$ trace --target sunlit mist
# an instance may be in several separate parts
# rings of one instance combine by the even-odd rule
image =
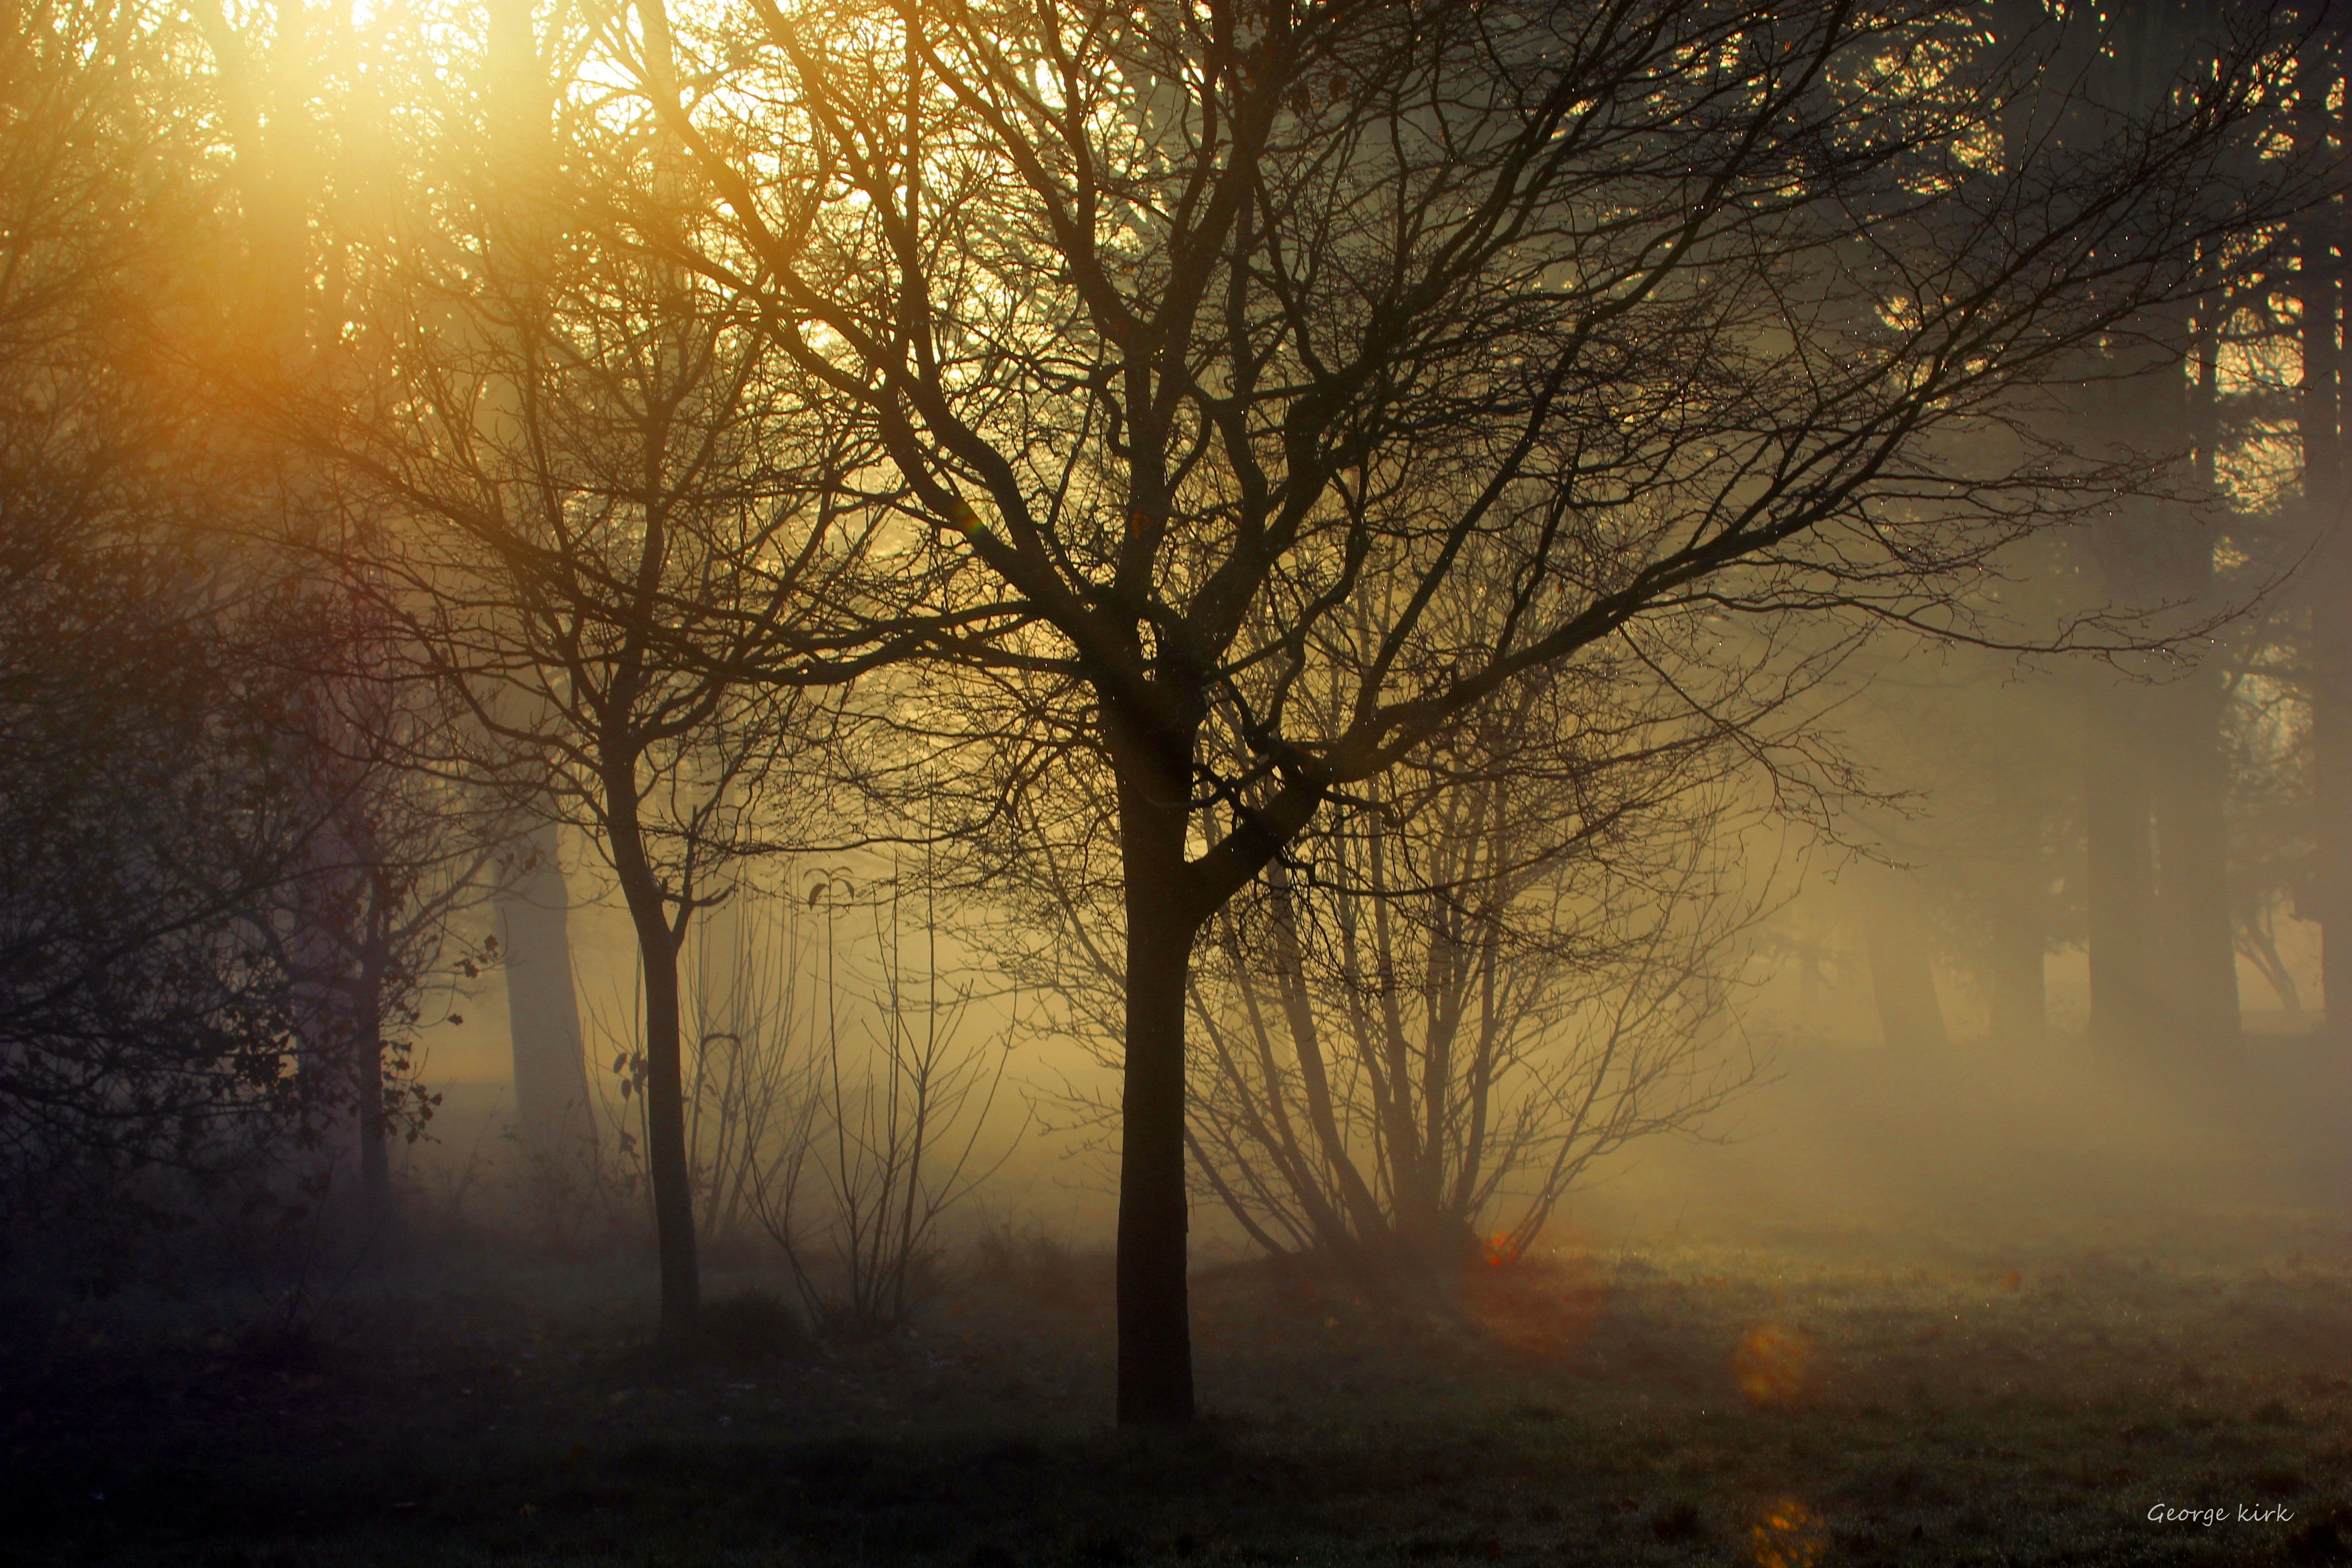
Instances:
[[[825,1568],[2329,1563],[2352,1560],[2352,454],[2344,250],[2352,217],[2352,6],[2242,0],[43,0],[0,29],[0,1559],[311,1568],[699,1563]]]

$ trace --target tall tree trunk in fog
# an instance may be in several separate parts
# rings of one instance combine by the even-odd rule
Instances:
[[[2150,769],[2156,887],[2153,993],[2170,1034],[2180,1042],[2208,1051],[2235,1042],[2240,1026],[2235,944],[2227,880],[2226,773],[2221,735],[2225,699],[2218,670],[2200,668],[2147,694],[2155,765]]]
[[[2191,1044],[2208,1047],[2234,1038],[2238,1026],[2234,944],[2228,896],[2221,687],[2211,670],[2150,670],[2155,685],[2140,689],[2120,685],[2092,693],[2085,786],[2093,1033],[2110,1045]],[[2114,507],[2094,530],[2091,548],[2111,602],[2140,609],[2199,607],[2211,601],[2215,374],[2218,293],[2209,290],[2194,310],[2183,300],[2148,308],[2104,353],[2105,376],[2092,391],[2087,410],[2098,438],[2193,454],[2193,463],[2168,480],[2198,498],[2147,497]],[[2181,61],[2211,54],[2209,10],[2179,0],[2139,0],[2108,11],[2104,50],[2086,68],[2106,79],[2114,100],[2146,114],[2161,110]]]
[[[2146,694],[2156,889],[2152,996],[2174,1042],[2210,1051],[2235,1042],[2240,1026],[2235,942],[2228,879],[2227,772],[2222,736],[2228,698],[2221,671],[2209,665],[2187,670]],[[2195,490],[2201,498],[2217,499],[2219,298],[2209,291],[2187,331],[2186,377],[2169,378],[2167,401],[2177,405],[2190,451]],[[2207,524],[2189,509],[2167,502],[2155,519],[2158,537],[2148,553],[2161,600],[2180,605],[2208,605],[2213,599],[2213,544]]]
[[[520,861],[499,890],[497,910],[505,955],[512,1069],[518,1120],[536,1152],[562,1163],[578,1159],[589,1149],[594,1135],[568,930],[568,894],[559,859],[560,834],[556,822],[544,817],[530,822],[520,845]],[[551,171],[551,94],[535,33],[533,0],[488,0],[491,113],[506,176],[496,190],[497,223],[488,243],[501,263],[530,277],[549,238],[544,191],[534,184]],[[524,392],[502,375],[485,387],[485,415],[510,424],[518,417]]]
[[[1979,961],[1992,1039],[2009,1050],[2036,1051],[2045,1043],[2047,995],[2045,971],[2048,934],[2041,906],[2045,889],[2033,887],[2034,868],[2002,868],[2003,885],[1994,897],[1993,926]]]
[[[2092,1035],[2113,1046],[2139,1045],[2157,1034],[2207,1042],[2233,1037],[2237,1026],[2234,946],[2227,896],[2221,689],[2209,672],[2157,672],[2157,690],[2116,681],[2085,689],[2084,793]],[[2100,348],[2077,414],[2093,445],[2196,451],[2196,489],[2213,496],[2216,294],[2207,294],[2193,318],[2179,300],[2156,303]],[[2210,7],[2179,0],[2130,0],[2094,11],[2072,5],[2043,83],[2090,79],[2108,101],[2143,115],[2162,111],[2184,60],[2211,57],[2218,45]],[[2110,604],[2139,609],[2191,607],[2210,597],[2213,551],[2203,511],[2168,498],[2123,499],[2090,531],[2087,552]],[[2027,157],[2038,139],[2108,141],[2114,127],[2095,117],[2072,121],[2047,93],[2020,93],[2003,111],[2004,153],[2012,160]],[[2039,0],[1995,0],[1990,20],[2003,41],[2023,39],[2054,26],[2053,8]]]
[[[2223,735],[2231,693],[2221,670],[2206,666],[2175,682],[2159,707],[2159,731],[2169,760],[2157,773],[2157,855],[2162,900],[2158,952],[2184,1021],[2199,1043],[2210,1048],[2234,1043],[2241,1028],[2236,943],[2229,877],[2228,777]],[[2218,501],[2219,364],[2224,295],[2210,289],[2197,303],[2189,379],[2183,387],[2197,491]],[[2210,603],[2214,596],[2214,543],[2194,525],[2172,562],[2181,601]]]
[[[2140,710],[2145,691],[2126,684],[2109,684],[2086,690],[2084,731],[2086,858],[2086,922],[2090,993],[2090,1033],[2100,1043],[2119,1047],[2140,1038],[2151,1021],[2148,973],[2154,884],[2149,821],[2152,805]]]
[[[2311,705],[2315,860],[2297,913],[2321,925],[2324,1028],[2337,1046],[2352,1043],[2352,551],[2346,547],[2342,458],[2340,202],[2303,214],[2294,227],[2301,312],[2302,377],[2298,409],[2304,459],[2304,501],[2315,547],[2303,573],[2310,616],[2308,698]],[[2329,100],[2343,79],[2344,62],[2332,31],[2313,41],[2300,66],[2298,143],[2305,155],[2323,155],[2340,127]]]
[[[1886,1047],[1912,1052],[1944,1048],[1948,1043],[1947,1025],[1934,983],[1931,951],[1925,922],[1916,906],[1916,889],[1892,875],[1883,878],[1884,889],[1865,913],[1865,948],[1871,969],[1873,993]]]
[[[1929,953],[1916,927],[1902,921],[1873,921],[1866,939],[1874,1000],[1885,1042],[1890,1048],[1915,1051],[1941,1048],[1949,1043],[1944,1017],[1935,988]]]
[[[663,1346],[686,1348],[699,1328],[695,1203],[683,1111],[680,942],[720,865],[782,848],[814,804],[768,788],[809,745],[807,689],[862,676],[868,663],[810,658],[803,615],[856,598],[900,569],[868,554],[896,514],[874,498],[836,505],[876,459],[868,439],[838,429],[812,383],[784,365],[772,316],[744,310],[677,261],[699,200],[659,147],[636,178],[641,144],[585,134],[551,151],[564,99],[551,79],[563,25],[537,36],[532,0],[496,0],[488,7],[489,92],[450,100],[453,115],[488,110],[468,141],[483,156],[403,213],[453,274],[387,266],[382,275],[388,392],[322,431],[356,479],[423,525],[386,531],[387,567],[436,674],[473,721],[452,766],[482,773],[520,816],[579,831],[613,866],[643,962],[645,1150],[658,1242]],[[509,911],[522,1093],[560,1116],[583,1081],[551,829],[540,826]],[[660,236],[617,238],[594,226],[625,197]]]
[[[187,9],[213,58],[244,265],[231,298],[243,327],[241,346],[248,359],[238,370],[260,386],[280,388],[324,382],[342,330],[339,299],[314,285],[335,268],[317,267],[311,247],[313,215],[322,217],[329,185],[319,155],[322,137],[304,89],[314,80],[311,28],[327,24],[327,13],[304,6],[277,6],[268,41],[218,0],[198,0]],[[363,863],[342,836],[352,781],[331,763],[310,783],[320,820],[306,839],[291,906],[295,923],[288,940],[300,1091],[320,1111],[363,1089],[348,1052],[362,1038],[381,1037],[381,1019],[357,1016],[348,924],[337,929],[366,900],[354,887],[352,867]],[[298,457],[284,471],[288,500],[297,511],[324,510],[319,471]],[[340,1178],[355,1152],[364,1162],[365,1132],[339,1116],[338,1135],[357,1138],[334,1152]],[[319,718],[335,725],[329,702]]]
[[[506,977],[513,1079],[519,1121],[536,1152],[567,1161],[581,1154],[594,1134],[568,930],[568,891],[558,858],[559,829],[551,821],[532,824],[521,844],[525,858],[500,889],[497,910]]]
[[[386,1049],[383,1026],[391,943],[380,928],[370,932],[359,959],[353,1024],[359,1032],[356,1050],[360,1186],[363,1211],[371,1223],[380,1226],[393,1218],[387,1142],[391,1131],[386,1105]]]
[[[2105,1047],[2136,1049],[2157,1044],[2211,1048],[2234,1039],[2239,1026],[2235,949],[2226,880],[2225,773],[2220,736],[2223,694],[2216,673],[2200,668],[2164,684],[2113,683],[2087,690],[2084,773],[2091,1034]]]

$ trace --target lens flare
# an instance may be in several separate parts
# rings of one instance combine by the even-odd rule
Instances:
[[[1769,1322],[1748,1331],[1734,1352],[1732,1369],[1738,1388],[1752,1405],[1768,1406],[1790,1404],[1811,1384],[1814,1350],[1810,1337],[1800,1330]]]
[[[1813,1568],[1822,1560],[1826,1545],[1820,1518],[1801,1500],[1785,1498],[1774,1502],[1750,1531],[1753,1560],[1758,1568]]]

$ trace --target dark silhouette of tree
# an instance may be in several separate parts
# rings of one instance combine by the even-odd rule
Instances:
[[[1304,876],[1277,861],[1258,919],[1222,917],[1195,982],[1196,1099],[1188,1142],[1200,1179],[1258,1241],[1276,1252],[1309,1249],[1421,1270],[1520,1258],[1591,1163],[1634,1139],[1694,1127],[1754,1077],[1755,1059],[1730,1033],[1726,1009],[1745,952],[1738,939],[1753,908],[1735,869],[1733,823],[1686,800],[1638,824],[1569,805],[1559,816],[1591,837],[1528,857],[1546,821],[1507,798],[1523,779],[1424,796],[1405,778],[1372,809],[1342,813],[1295,854]]]
[[[2304,695],[2309,712],[2309,860],[2296,897],[2296,913],[2320,924],[2326,1029],[2339,1051],[2352,1039],[2352,1008],[2344,1005],[2352,946],[2352,616],[2344,601],[2352,578],[2352,546],[2347,543],[2345,475],[2345,205],[2341,195],[2301,212],[2292,230],[2294,263],[2277,279],[2291,307],[2298,364],[2294,421],[2301,459],[2300,508],[2288,552],[2302,559],[2295,655],[2285,670]],[[2316,26],[2299,56],[2294,78],[2294,137],[2298,153],[2314,162],[2341,161],[2347,144],[2342,94],[2349,61],[2342,16],[2321,5],[2311,10]]]
[[[2067,374],[2086,345],[2200,286],[2198,264],[2274,213],[2231,162],[2269,43],[2245,37],[2112,137],[2000,156],[2000,118],[2037,58],[1987,47],[1973,15],[1947,7],[1652,0],[1633,5],[1249,3],[1053,7],[865,3],[689,16],[644,0],[604,36],[667,140],[727,210],[724,229],[643,239],[758,311],[792,360],[866,424],[961,571],[913,615],[877,606],[875,637],[924,632],[936,657],[975,674],[971,735],[1046,767],[1102,769],[1118,847],[1125,997],[1118,1280],[1120,1418],[1181,1421],[1192,1411],[1185,1275],[1186,994],[1199,934],[1331,801],[1452,732],[1525,675],[1696,606],[1769,618],[1838,609],[1945,635],[1983,635],[1950,591],[2101,468],[2041,439],[2021,389]],[[1465,645],[1431,607],[1465,572],[1501,586],[1493,637]],[[1986,421],[2007,422],[2006,444],[1947,440]]]
[[[2092,981],[2091,1030],[2112,1045],[2142,1049],[2152,1040],[2214,1048],[2235,1038],[2240,1020],[2226,881],[2221,668],[2190,652],[2212,650],[2209,634],[2126,664],[2110,680],[2084,680],[2084,913]],[[2067,417],[2073,441],[2084,449],[2145,452],[2149,470],[2141,494],[2120,494],[2091,521],[2079,553],[2084,591],[2115,605],[2216,615],[2226,608],[2214,572],[2215,545],[2226,515],[2214,480],[2215,389],[2212,352],[2237,284],[2255,275],[2214,253],[2206,262],[2206,286],[2179,299],[2154,301],[2091,350]],[[2231,48],[2227,13],[2172,0],[2133,0],[2051,27],[2039,5],[2004,6],[2058,39],[2058,74],[2088,84],[2087,97],[2117,111],[2101,116],[2059,100],[2020,110],[2056,143],[2093,145],[2117,136],[2171,100],[2180,77]],[[2250,138],[2239,156],[2251,163],[2257,146]]]
[[[485,937],[478,951],[457,941],[453,929],[493,895],[501,849],[516,837],[512,814],[484,806],[480,785],[446,773],[453,712],[431,686],[400,679],[415,656],[396,645],[376,595],[352,595],[314,579],[298,582],[289,596],[310,637],[282,638],[273,649],[292,693],[285,747],[289,789],[312,821],[303,859],[255,917],[289,984],[290,1021],[303,1067],[313,1079],[347,1071],[352,1082],[324,1096],[330,1105],[348,1094],[355,1114],[356,1164],[362,1215],[373,1231],[394,1222],[387,1142],[397,1131],[417,1138],[439,1100],[415,1081],[417,1029],[451,1016],[453,994],[505,955],[497,936]]]
[[[417,881],[343,831],[386,799],[379,738],[320,721],[330,683],[351,673],[349,626],[284,557],[259,547],[260,520],[284,500],[278,457],[218,405],[191,365],[220,344],[223,318],[253,324],[215,266],[247,237],[199,145],[204,110],[168,20],[136,7],[65,5],[26,16],[1,46],[11,97],[0,137],[0,1119],[11,1208],[61,1225],[84,1194],[102,1224],[177,1206],[189,1194],[159,1176],[278,1174],[348,1129],[355,1102],[373,1140],[429,1110],[401,1080],[397,1038],[384,1059],[383,1019],[414,1008],[449,910],[413,900]],[[403,933],[360,999],[342,963],[315,963],[355,887]],[[411,868],[450,853],[442,822],[428,813],[399,851]]]
[[[303,439],[346,475],[362,499],[333,550],[417,658],[408,673],[437,684],[477,737],[445,761],[451,775],[488,779],[518,815],[579,828],[611,867],[643,960],[646,1155],[661,1257],[663,1343],[677,1350],[693,1342],[700,1294],[682,1100],[679,952],[694,914],[729,897],[737,858],[799,844],[824,768],[791,773],[831,721],[791,688],[739,677],[803,642],[799,605],[860,563],[876,523],[848,485],[867,458],[827,428],[759,310],[653,254],[584,225],[614,191],[641,177],[664,207],[675,249],[699,220],[643,139],[600,130],[594,107],[550,93],[540,104],[560,117],[540,188],[520,192],[503,163],[498,121],[453,94],[433,175],[403,194],[404,240],[363,282],[362,350],[384,369],[355,395],[297,409]]]
[[[1634,1139],[1695,1128],[1754,1077],[1758,1060],[1724,1010],[1748,952],[1745,937],[1772,890],[1771,867],[1746,858],[1759,811],[1735,805],[1750,773],[1814,783],[1846,771],[1809,741],[1807,696],[1841,650],[1774,668],[1759,649],[1734,690],[1687,646],[1718,642],[1695,616],[1675,632],[1655,624],[1640,646],[1528,673],[1475,719],[1331,806],[1209,925],[1190,984],[1192,1090],[1186,1137],[1196,1188],[1270,1254],[1316,1253],[1371,1273],[1428,1274],[1522,1256],[1592,1162]],[[1087,1042],[1114,1068],[1124,1001],[1111,842],[1018,826],[1007,833],[989,886],[1009,912],[992,944],[1026,994],[1059,1003],[1054,1031]],[[1066,1108],[1082,1126],[1116,1127],[1118,1107],[1074,1086]],[[1021,819],[1043,824],[1060,810],[1041,782],[1026,789]]]

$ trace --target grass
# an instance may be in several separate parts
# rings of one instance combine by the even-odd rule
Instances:
[[[5,1364],[0,1562],[294,1567],[299,1564],[941,1564],[946,1568],[1171,1563],[2330,1563],[2352,1560],[2352,1262],[2332,1221],[2239,1216],[2222,1246],[2184,1237],[2144,1252],[2044,1240],[2021,1257],[1982,1240],[1842,1234],[1543,1258],[1409,1292],[1369,1292],[1338,1278],[1253,1265],[1202,1271],[1194,1287],[1202,1422],[1181,1433],[1113,1428],[1108,1267],[1048,1245],[1003,1248],[902,1338],[816,1348],[745,1280],[718,1283],[731,1344],[702,1366],[665,1366],[642,1349],[641,1281],[583,1268],[376,1283],[299,1334],[242,1332],[217,1304],[14,1305]],[[2216,1522],[2149,1521],[2158,1505],[2225,1512]]]

